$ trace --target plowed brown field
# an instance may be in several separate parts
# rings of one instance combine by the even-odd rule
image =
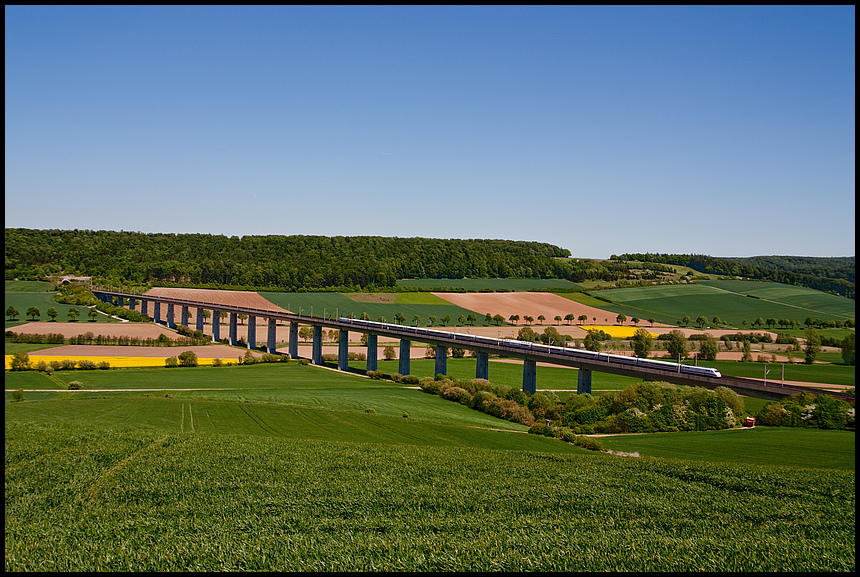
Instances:
[[[108,337],[136,337],[142,339],[150,338],[155,339],[162,334],[173,340],[180,336],[176,332],[152,323],[100,323],[70,322],[66,323],[56,322],[29,322],[25,324],[5,329],[20,334],[62,334],[64,338],[73,338],[91,331],[95,335],[102,335]]]
[[[449,302],[467,309],[493,315],[499,314],[507,321],[511,315],[519,315],[521,319],[527,315],[536,318],[543,314],[550,323],[555,316],[564,317],[570,313],[577,317],[583,314],[587,315],[589,324],[596,317],[596,324],[603,324],[614,321],[616,314],[598,308],[587,306],[551,293],[525,292],[514,292],[510,293],[432,293]]]
[[[237,306],[277,312],[290,312],[270,302],[255,292],[245,291],[233,291],[205,289],[173,288],[158,287],[148,290],[145,294],[151,296],[155,296],[196,301],[213,305],[224,305]]]

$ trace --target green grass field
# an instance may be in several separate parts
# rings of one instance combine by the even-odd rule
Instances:
[[[819,469],[835,469],[852,472],[855,468],[854,432],[787,428],[772,428],[759,426],[751,429],[741,429],[664,434],[632,435],[618,435],[602,437],[601,441],[606,448],[629,453],[638,452],[641,456],[669,458],[679,458],[679,446],[684,458],[700,461],[719,462],[757,466],[762,464]]]
[[[438,292],[465,291],[499,290],[508,291],[527,291],[535,289],[546,290],[573,290],[582,289],[581,285],[562,279],[486,279],[468,278],[466,279],[402,279],[397,281],[397,286],[416,288],[423,290],[433,290]]]
[[[763,318],[790,319],[802,322],[807,318],[832,319],[853,319],[855,315],[855,302],[850,299],[806,288],[774,283],[731,280],[712,280],[683,285],[662,285],[597,291],[595,295],[611,300],[611,304],[592,297],[585,303],[579,294],[563,295],[583,303],[641,319],[655,318],[659,322],[673,324],[686,315],[694,319],[703,315],[710,320],[716,316],[736,328],[752,328],[752,322],[759,317]],[[743,327],[744,319],[748,324]]]
[[[54,320],[58,322],[69,322],[68,310],[75,308],[80,313],[75,322],[80,323],[83,327],[97,323],[110,322],[120,322],[103,314],[98,314],[93,322],[88,315],[89,309],[84,306],[75,306],[54,302],[53,297],[58,293],[50,291],[52,287],[51,283],[32,281],[6,281],[4,311],[11,306],[20,311],[16,321],[5,323],[6,328],[22,325],[30,321],[32,317],[27,316],[27,310],[31,307],[39,308],[40,314],[35,320],[45,322],[52,321],[47,314],[48,308],[54,308],[59,314]],[[82,328],[82,332],[87,329]]]
[[[854,502],[853,433],[783,429],[603,438],[609,448],[626,451],[649,438],[652,446],[637,445],[644,459],[589,452],[554,439],[524,434],[525,429],[413,389],[318,367],[290,363],[248,366],[55,372],[61,384],[79,378],[86,389],[60,393],[60,384],[36,372],[6,373],[6,388],[40,389],[5,407],[6,570],[149,570],[487,570],[603,571],[612,570],[852,570],[854,563]],[[456,370],[469,370],[466,362],[449,364]]]

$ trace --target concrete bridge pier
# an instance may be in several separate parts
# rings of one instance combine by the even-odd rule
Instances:
[[[483,379],[489,379],[488,362],[489,355],[487,352],[477,351],[476,374],[476,378]]]
[[[180,322],[183,326],[188,327],[189,325],[189,307],[186,305],[182,305],[180,311]]]
[[[367,361],[366,371],[374,371],[378,370],[378,361],[377,357],[378,353],[378,338],[377,334],[367,333]]]
[[[434,377],[436,374],[440,374],[447,375],[447,347],[441,345],[437,345],[435,352],[435,362]]]
[[[160,302],[158,301],[154,301],[154,309],[153,314],[154,312],[154,319],[153,317],[154,322],[158,324],[162,324],[161,317],[160,306]]]
[[[129,304],[129,309],[131,310],[135,310],[136,308],[136,304],[137,300],[133,298],[129,298],[128,300]]]
[[[530,395],[536,393],[536,361],[525,358],[523,366],[523,381],[522,390]]]
[[[292,321],[290,322],[289,339],[289,354],[292,359],[298,358],[298,336],[299,328],[297,322]]]
[[[174,307],[173,303],[168,303],[167,308],[166,323],[169,328],[175,329],[176,325],[174,317]]]
[[[229,345],[236,346],[238,342],[237,335],[237,313],[231,312],[229,315]]]
[[[148,314],[148,301],[144,299],[141,299],[141,314],[146,315]]]
[[[248,319],[247,342],[247,348],[251,350],[256,349],[256,317],[253,315],[249,315]]]
[[[220,313],[221,311],[213,309],[212,312],[212,338],[213,342],[220,342]]]
[[[203,332],[204,328],[204,323],[205,319],[204,314],[204,309],[199,307],[196,310],[195,320],[196,318],[196,329]]]
[[[578,373],[577,394],[591,394],[592,390],[591,379],[592,379],[591,370],[587,369],[579,368]]]
[[[267,322],[267,352],[274,354],[276,351],[276,318],[269,318]]]
[[[343,371],[348,371],[348,331],[344,329],[339,329],[338,346],[339,344],[338,355],[338,368]]]
[[[312,359],[313,364],[319,365],[323,365],[322,352],[322,326],[314,324],[313,329]]]
[[[410,374],[411,341],[403,339],[400,342],[399,369],[399,374],[404,375]]]

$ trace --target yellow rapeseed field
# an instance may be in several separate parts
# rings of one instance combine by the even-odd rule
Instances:
[[[54,361],[70,360],[76,362],[82,360],[89,360],[96,364],[106,360],[112,368],[147,367],[164,367],[166,358],[170,356],[179,356],[177,355],[165,355],[165,357],[139,357],[117,356],[60,356],[38,355],[29,355],[31,367],[35,367],[41,360],[47,363]],[[197,360],[199,365],[208,365],[213,363],[214,358],[198,358]],[[10,370],[13,355],[5,355],[5,369]]]
[[[643,327],[627,326],[608,326],[586,325],[580,325],[580,328],[587,330],[601,330],[608,334],[613,338],[627,339],[632,338],[634,333],[637,329]],[[649,335],[653,338],[657,338],[659,334],[649,332]]]

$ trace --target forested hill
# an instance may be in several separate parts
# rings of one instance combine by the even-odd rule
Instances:
[[[612,259],[638,261],[686,266],[703,273],[731,275],[802,286],[841,295],[855,300],[855,257],[813,257],[791,256],[725,257],[714,257],[705,255],[637,253],[633,254],[613,255]]]
[[[220,286],[275,287],[285,290],[317,289],[328,287],[361,288],[394,286],[398,278],[569,278],[573,267],[565,258],[571,256],[568,250],[545,243],[503,240],[468,240],[388,237],[260,236],[229,237],[221,235],[191,234],[155,234],[107,231],[7,229],[5,233],[6,278],[39,278],[58,272],[82,274],[118,284],[168,281]]]

